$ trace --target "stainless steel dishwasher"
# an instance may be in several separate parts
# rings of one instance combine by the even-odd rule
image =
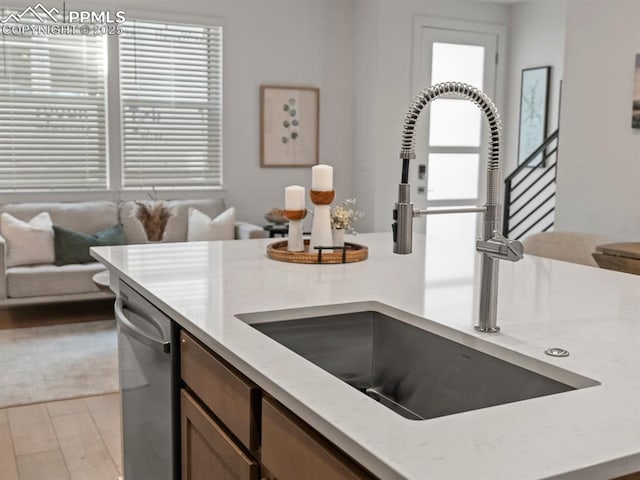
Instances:
[[[177,441],[174,437],[178,420],[175,382],[177,378],[173,352],[177,334],[170,319],[124,282],[120,281],[118,297],[115,304],[115,312],[118,329],[119,375],[122,399],[123,447],[123,461],[125,480],[173,480],[177,478]]]

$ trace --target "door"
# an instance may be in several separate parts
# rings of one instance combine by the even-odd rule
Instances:
[[[488,127],[483,113],[470,101],[459,98],[439,98],[429,104],[416,134],[416,161],[410,174],[412,190],[411,197],[417,208],[484,205],[488,143]],[[460,22],[420,17],[414,22],[414,66],[413,85],[416,92],[436,83],[447,82],[463,82],[474,86],[495,99],[499,42],[502,34],[502,27],[472,22]],[[456,254],[464,257],[464,264],[469,266],[468,275],[473,276],[475,269],[475,240],[481,228],[481,216],[477,214],[450,214],[416,218],[413,225],[416,232],[429,231],[429,235],[445,236],[457,243]],[[440,278],[449,281],[454,279]]]
[[[482,112],[470,101],[458,98],[438,98],[427,107],[416,133],[417,158],[410,174],[413,200],[417,208],[485,205],[486,167],[488,148],[488,126]],[[437,83],[451,81],[467,83],[483,91],[495,100],[499,43],[504,33],[503,27],[479,23],[419,17],[414,22],[414,66],[413,85],[415,92]],[[426,282],[434,296],[429,303],[435,308],[439,302],[445,304],[460,288],[469,290],[468,305],[460,306],[474,319],[478,299],[475,274],[479,269],[479,256],[475,251],[475,240],[479,236],[481,225],[481,214],[462,214],[437,215],[415,218],[414,231],[447,238],[448,252],[438,252],[428,248],[425,259]],[[458,267],[450,268],[454,259]]]
[[[458,98],[440,98],[430,104],[421,128],[417,138],[418,154],[412,182],[412,197],[418,208],[480,205],[484,203],[486,158],[488,140],[486,123],[482,112],[470,101]],[[450,81],[467,83],[483,91],[494,99],[495,93],[498,34],[494,33],[462,30],[460,26],[445,28],[421,25],[417,39],[419,43],[414,79],[416,92],[429,85]],[[473,245],[480,223],[477,214],[433,216],[418,222],[414,227],[418,232],[424,231],[426,221],[435,232],[459,239],[469,239]]]

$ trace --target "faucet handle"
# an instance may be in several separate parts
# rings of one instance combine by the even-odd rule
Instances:
[[[524,255],[524,249],[523,245],[520,241],[507,239],[498,231],[494,229],[492,238],[485,240],[477,240],[476,245],[476,249],[478,252],[485,253],[493,258],[506,260],[516,262],[522,259]]]
[[[523,259],[524,255],[524,247],[521,241],[515,240],[511,240],[503,236],[498,230],[494,230],[493,234],[495,239],[496,236],[505,244],[508,250],[508,256],[507,260],[515,262]]]

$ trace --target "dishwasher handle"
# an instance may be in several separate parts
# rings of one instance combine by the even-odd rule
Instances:
[[[117,322],[120,329],[125,333],[131,336],[148,347],[163,353],[170,353],[171,349],[171,343],[164,340],[151,337],[145,332],[130,321],[125,314],[121,298],[117,297],[114,309]],[[157,323],[153,319],[140,316],[146,321],[155,325]]]

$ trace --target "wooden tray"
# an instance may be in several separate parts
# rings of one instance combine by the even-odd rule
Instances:
[[[309,252],[309,240],[305,239],[305,252],[291,252],[287,251],[287,240],[272,243],[267,246],[267,254],[270,259],[286,262],[312,264],[335,264],[357,262],[368,259],[368,247],[353,243],[345,242],[345,248],[336,249],[328,247],[318,251]]]

